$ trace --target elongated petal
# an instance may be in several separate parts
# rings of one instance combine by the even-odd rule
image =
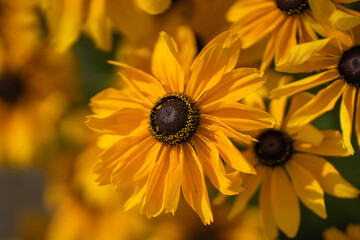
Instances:
[[[296,141],[302,142],[310,144],[314,146],[319,146],[323,140],[324,138],[324,136],[322,132],[312,125],[310,124],[306,124],[298,131],[296,137]]]
[[[245,208],[248,202],[254,194],[258,188],[263,177],[263,174],[264,168],[260,166],[259,165],[256,169],[257,175],[249,175],[244,179],[244,183],[243,185],[244,189],[237,197],[235,201],[229,214],[228,218],[232,218],[243,211]]]
[[[309,0],[309,4],[312,11],[314,12],[314,16],[321,22],[326,22],[334,11],[336,10],[334,3],[326,0]]]
[[[276,98],[294,95],[294,94],[307,90],[325,83],[335,79],[339,77],[339,75],[338,71],[334,69],[335,70],[330,70],[319,73],[300,80],[296,81],[275,89],[271,91],[270,96],[270,98]]]
[[[215,116],[236,130],[241,131],[249,131],[262,129],[266,128],[270,128],[274,126],[275,122],[271,115],[266,112],[253,107],[238,103],[234,102],[218,102],[214,104],[208,105],[202,109],[204,114]]]
[[[277,239],[278,235],[278,229],[275,223],[274,215],[271,200],[272,193],[271,189],[272,181],[272,169],[265,166],[264,171],[264,176],[263,183],[261,188],[259,200],[260,212],[261,213],[260,217],[262,226],[265,231],[266,235],[271,239]]]
[[[263,72],[258,70],[254,68],[240,68],[225,74],[219,83],[204,94],[197,103],[204,105],[212,103],[218,101],[238,101],[246,96],[250,94],[258,89],[265,83],[266,79]]]
[[[356,109],[355,124],[355,130],[357,138],[358,146],[359,144],[359,150],[360,148],[360,109],[359,111],[360,107],[360,93],[358,93],[357,98],[356,108],[357,110]]]
[[[271,184],[271,201],[273,209],[274,218],[277,225],[288,237],[293,238],[297,234],[300,224],[300,208],[298,200],[295,192],[284,170],[280,166],[273,169]]]
[[[303,167],[296,162],[289,160],[285,165],[285,167],[290,176],[295,191],[301,200],[304,204],[306,206],[313,211],[318,215],[323,218],[327,217],[325,206],[324,197],[324,193],[320,185],[316,179]],[[302,156],[305,157],[305,155]]]
[[[193,31],[191,28],[184,26],[180,26],[177,30],[175,39],[178,45],[179,53],[179,59],[183,66],[185,71],[189,70],[192,64],[197,53],[196,39]]]
[[[140,8],[144,11],[150,14],[156,15],[157,14],[163,13],[165,10],[169,8],[171,4],[171,0],[136,0],[137,3]]]
[[[150,102],[155,103],[158,98],[162,96],[166,93],[164,89],[164,88],[159,81],[150,75],[142,71],[119,62],[110,61],[108,62],[112,64],[120,67],[124,70],[127,75],[126,77],[130,80],[128,82],[134,86],[137,91],[150,100]]]
[[[359,194],[359,190],[346,181],[334,167],[331,163],[327,162],[325,159],[314,155],[304,154],[296,154],[293,156],[293,160],[296,161],[310,172],[317,180],[321,186],[324,191],[329,194],[342,198],[356,198]]]
[[[91,99],[90,105],[94,113],[99,114],[105,116],[116,111],[121,108],[145,108],[151,107],[136,99],[129,96],[123,91],[118,90],[113,88],[109,88],[102,91],[93,97]]]
[[[147,187],[144,202],[141,209],[142,212],[145,212],[148,218],[155,217],[157,216],[163,211],[165,202],[165,191],[167,176],[169,168],[169,164],[170,148],[164,147],[158,153],[156,159],[157,161],[152,168],[147,182]]]
[[[275,64],[277,64],[285,59],[287,59],[291,48],[297,44],[297,23],[300,19],[297,17],[291,17],[286,20],[279,30],[276,40],[275,45]]]
[[[327,229],[326,229],[323,234],[324,239],[327,240],[349,240],[348,236],[345,233],[334,227],[332,227]]]
[[[346,86],[343,95],[340,107],[340,120],[343,137],[345,146],[346,146],[351,154],[353,154],[354,150],[351,143],[351,139],[353,122],[354,111],[355,105],[356,87]]]
[[[192,140],[194,144],[196,152],[199,158],[201,164],[213,185],[222,193],[226,195],[234,195],[239,193],[243,189],[242,184],[242,179],[239,172],[227,173],[223,164],[219,156],[219,153],[214,145],[210,142],[197,136],[193,136]]]
[[[292,115],[288,122],[287,128],[290,132],[294,132],[298,128],[310,122],[315,119],[322,114],[328,111],[333,109],[335,104],[345,89],[346,85],[343,81],[339,80],[333,83],[324,89],[318,92],[316,96]]]
[[[166,192],[165,207],[166,213],[170,212],[174,215],[177,208],[180,196],[181,181],[182,179],[183,173],[184,155],[183,150],[181,146],[176,146],[171,149],[170,158],[170,166],[168,176],[168,182]]]
[[[276,31],[274,31],[271,35],[266,47],[266,48],[263,54],[261,63],[260,70],[265,70],[271,63],[274,58],[276,47],[275,49],[277,34],[279,33]]]
[[[241,172],[255,174],[255,170],[251,164],[247,161],[241,153],[232,143],[225,135],[223,132],[218,131],[214,131],[210,132],[209,130],[199,127],[198,129],[199,133],[207,139],[209,139],[217,148],[223,160],[228,164],[234,169]]]
[[[146,124],[147,120],[147,113],[140,109],[126,108],[117,111],[105,117],[88,116],[86,122],[87,126],[95,131],[103,133],[111,134],[124,135],[129,134],[142,124]]]
[[[344,143],[343,138],[340,132],[335,130],[324,130],[323,132],[322,130],[323,138],[323,139],[319,145],[313,145],[313,144],[296,141],[294,143],[294,149],[301,152],[305,152],[310,153],[317,154],[325,156],[349,156],[350,154]]]
[[[331,24],[340,29],[347,31],[355,27],[360,24],[360,18],[357,16],[352,15],[342,11],[336,9],[332,14],[331,13],[330,20]]]
[[[167,92],[184,92],[184,82],[185,74],[182,66],[180,62],[178,50],[175,41],[168,35],[165,32],[161,32],[155,45],[152,57],[152,66],[151,66],[153,74],[163,83],[165,88]]]
[[[186,144],[183,149],[184,153],[184,168],[182,182],[182,191],[185,199],[202,220],[205,225],[207,225],[213,222],[213,217],[208,196],[207,189],[205,182],[201,165],[191,145],[190,144]]]

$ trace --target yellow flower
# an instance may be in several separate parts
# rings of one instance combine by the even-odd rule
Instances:
[[[335,130],[319,130],[307,122],[303,123],[299,122],[295,129],[292,116],[296,110],[313,97],[310,93],[302,93],[294,97],[285,118],[284,114],[287,101],[285,97],[270,102],[269,111],[276,120],[276,128],[257,133],[258,142],[244,152],[245,157],[255,165],[257,175],[245,176],[244,181],[244,191],[236,198],[230,217],[242,211],[262,182],[259,201],[262,223],[266,233],[270,239],[275,239],[278,234],[278,228],[284,232],[288,237],[295,237],[298,231],[300,223],[300,210],[298,197],[306,207],[322,218],[327,218],[324,200],[324,192],[340,198],[356,198],[360,192],[345,180],[341,176],[334,166],[318,155],[329,156],[345,156],[349,154],[343,142],[341,134]],[[288,77],[283,77],[279,84],[283,84],[288,81]],[[257,104],[260,106],[265,104]]]
[[[270,37],[263,55],[261,69],[266,69],[275,57],[275,64],[277,64],[285,58],[292,47],[299,43],[309,42],[318,39],[316,33],[327,36],[340,35],[342,33],[329,26],[327,15],[323,14],[319,14],[330,0],[297,0],[293,1],[279,0],[256,0],[252,1],[242,0],[238,0],[230,9],[226,16],[228,20],[233,23],[230,29],[240,33],[243,43],[243,48],[247,48],[269,35]],[[344,15],[349,16],[344,11],[351,11],[343,7],[337,11],[336,19],[346,19]],[[359,24],[359,17],[354,17]],[[314,5],[317,11],[312,11]],[[352,21],[353,18],[347,20]],[[336,7],[341,6],[337,4]]]
[[[323,234],[324,240],[356,240],[360,239],[360,224],[349,224],[346,228],[346,232],[344,233],[342,232],[338,229],[334,227],[328,228],[330,229],[325,230]]]
[[[309,43],[301,44],[293,48],[290,53],[288,60],[278,67],[278,70],[290,72],[307,72],[324,70],[319,73],[276,89],[272,92],[271,97],[289,96],[301,91],[307,90],[319,85],[331,82],[328,86],[317,93],[317,96],[300,108],[297,113],[292,116],[292,123],[294,126],[300,123],[308,123],[322,114],[333,109],[336,102],[342,97],[340,108],[340,121],[345,144],[353,155],[354,151],[351,142],[351,135],[355,108],[360,109],[360,96],[358,90],[360,86],[360,46],[359,28],[352,32],[347,41],[339,41],[335,39],[324,39]],[[355,122],[355,129],[360,147],[360,111],[356,111]],[[355,99],[357,94],[357,104]]]
[[[70,56],[65,56],[60,57],[47,49],[42,49],[35,54],[21,65],[13,62],[10,54],[0,73],[0,161],[2,165],[4,161],[14,165],[24,166],[29,164],[33,157],[36,149],[43,143],[52,139],[55,125],[63,111],[67,102],[67,98],[63,92],[66,88],[68,96],[72,96],[72,92],[67,85],[67,81],[73,80],[74,76],[72,71],[73,61]]]
[[[253,167],[232,144],[228,137],[236,137],[249,144],[253,138],[240,132],[271,127],[274,123],[269,114],[254,108],[235,102],[262,86],[265,80],[262,72],[255,69],[234,69],[239,52],[240,42],[236,35],[229,32],[224,32],[207,45],[192,63],[191,68],[186,71],[181,63],[186,61],[179,59],[193,57],[182,53],[181,49],[190,49],[196,46],[178,48],[173,38],[162,31],[155,46],[152,58],[152,71],[154,76],[121,63],[111,62],[124,70],[121,74],[126,82],[133,90],[132,94],[114,89],[107,89],[95,96],[91,102],[93,109],[98,115],[88,116],[87,125],[99,133],[118,135],[119,140],[100,154],[100,161],[95,170],[99,176],[98,180],[100,184],[112,184],[117,188],[130,186],[134,192],[125,205],[126,210],[141,203],[141,210],[149,217],[157,216],[163,211],[175,213],[177,207],[181,188],[186,201],[201,218],[204,224],[210,224],[213,219],[204,178],[204,170],[214,186],[226,195],[238,194],[242,189],[240,176],[237,171],[254,174]],[[229,165],[236,171],[227,172],[220,157]],[[105,115],[102,109],[106,109],[109,113]]]

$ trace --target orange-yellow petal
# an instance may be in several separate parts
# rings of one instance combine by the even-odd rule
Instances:
[[[344,143],[348,150],[351,154],[354,154],[354,150],[351,143],[352,128],[353,124],[353,120],[355,104],[355,99],[357,88],[355,87],[349,86],[347,85],[344,91],[340,107],[340,119],[341,127],[343,135]]]
[[[318,215],[323,218],[327,217],[325,206],[324,197],[324,193],[320,185],[316,179],[303,167],[296,162],[289,160],[285,165],[285,167],[290,176],[295,191],[301,200],[304,204],[306,206],[313,211]],[[302,155],[303,158],[307,155]]]
[[[294,190],[287,175],[284,170],[280,167],[273,168],[271,183],[271,201],[273,209],[274,218],[277,225],[288,237],[293,238],[297,234],[300,224],[300,208],[299,204],[298,199]]]
[[[293,156],[293,160],[296,161],[310,172],[317,180],[321,186],[324,191],[329,194],[342,198],[355,198],[360,194],[359,190],[346,181],[335,168],[334,166],[323,158],[314,155],[304,154],[297,154]]]
[[[136,0],[136,2],[141,9],[146,12],[153,15],[160,14],[167,10],[170,6],[171,4],[171,0]]]

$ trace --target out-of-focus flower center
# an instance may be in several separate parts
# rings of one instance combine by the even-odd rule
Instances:
[[[360,86],[360,45],[356,45],[344,51],[339,61],[338,66],[338,70],[341,75],[348,84],[359,88]]]
[[[150,131],[156,140],[165,144],[166,145],[174,146],[181,143],[189,141],[191,137],[196,131],[199,124],[199,109],[191,98],[183,94],[171,93],[165,95],[156,102],[150,113]]]
[[[281,131],[275,130],[269,130],[264,132],[258,137],[258,141],[255,145],[255,153],[262,164],[273,167],[275,166],[282,165],[289,160],[293,152],[293,148],[292,144],[293,140],[285,133]]]
[[[0,76],[0,99],[10,104],[14,104],[15,103],[20,99],[23,94],[25,90],[25,87],[23,82],[19,76],[14,74],[4,73],[4,74]]]
[[[310,9],[309,5],[307,0],[275,0],[276,2],[277,7],[284,13],[288,15],[299,14],[305,11],[306,10]]]

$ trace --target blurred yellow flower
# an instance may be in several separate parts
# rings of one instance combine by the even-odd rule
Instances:
[[[272,91],[271,97],[275,98],[283,96],[289,96],[299,92],[307,90],[326,83],[333,82],[325,88],[319,91],[316,96],[298,110],[292,117],[292,124],[296,125],[300,123],[308,123],[325,112],[332,110],[339,99],[342,95],[340,110],[340,122],[345,144],[351,154],[355,153],[351,143],[351,135],[355,108],[360,109],[360,96],[358,91],[360,86],[360,29],[358,28],[352,31],[347,41],[340,41],[336,39],[323,39],[311,43],[301,44],[293,48],[290,53],[288,60],[278,67],[278,70],[290,72],[304,72],[321,71],[321,72],[290,84],[288,84]],[[359,147],[360,145],[360,112],[358,109],[355,116],[355,129],[357,136]]]
[[[13,63],[10,54],[0,73],[0,163],[6,161],[11,164],[22,166],[29,164],[40,144],[53,137],[55,124],[64,110],[67,100],[73,90],[69,90],[67,81],[74,78],[74,73],[72,69],[73,61],[70,56],[59,56],[47,49],[41,49],[22,64]],[[62,92],[67,89],[68,97]]]
[[[87,116],[87,125],[96,132],[121,136],[117,142],[102,152],[99,163],[96,168],[100,184],[113,184],[117,189],[129,185],[135,192],[125,205],[126,210],[141,203],[141,210],[149,217],[155,217],[163,211],[175,213],[177,207],[181,189],[186,200],[201,218],[204,224],[210,224],[213,219],[203,173],[205,170],[215,188],[227,195],[237,194],[242,190],[240,174],[236,172],[227,172],[220,157],[236,171],[255,174],[253,169],[227,137],[236,137],[247,143],[251,143],[252,137],[241,133],[245,129],[259,129],[272,127],[274,122],[270,115],[257,109],[236,102],[261,86],[265,80],[263,73],[253,69],[234,69],[239,52],[240,42],[236,35],[229,32],[224,32],[207,45],[194,60],[189,70],[185,70],[180,59],[194,56],[182,55],[173,38],[162,31],[155,46],[152,58],[152,71],[155,77],[142,71],[121,63],[111,62],[122,68],[124,81],[134,90],[135,95],[130,96],[126,93],[113,89],[107,89],[95,96],[91,102],[95,114],[103,108],[112,112],[105,115]]]
[[[345,233],[334,227],[328,228],[330,229],[325,230],[323,234],[324,240],[359,240],[360,238],[360,224],[349,224],[346,228]]]
[[[328,19],[328,15],[322,14],[324,6],[329,6],[331,0],[297,0],[293,1],[279,0],[255,0],[251,1],[243,0],[238,0],[230,9],[227,14],[228,21],[232,22],[230,29],[239,33],[242,39],[243,48],[247,48],[269,35],[270,35],[266,48],[263,54],[261,70],[266,69],[275,57],[275,65],[286,58],[291,47],[299,43],[310,42],[318,39],[317,33],[327,36],[341,35],[341,33],[330,26]],[[346,8],[342,7],[337,11],[336,18],[342,21],[352,22],[354,18],[359,25],[360,23],[359,13],[358,15],[349,19]],[[339,3],[333,7],[339,7]],[[316,11],[311,10],[315,7]]]
[[[319,130],[308,122],[293,122],[293,113],[313,97],[311,94],[304,93],[294,96],[286,116],[284,118],[287,101],[285,97],[270,101],[269,112],[276,120],[276,128],[256,133],[258,141],[244,152],[245,157],[255,165],[257,175],[244,177],[244,191],[236,198],[230,217],[242,211],[250,199],[262,183],[259,200],[262,224],[269,238],[277,239],[279,227],[288,237],[293,238],[297,234],[300,223],[300,209],[298,199],[307,207],[323,219],[327,217],[324,200],[324,192],[340,198],[356,198],[360,192],[343,178],[333,165],[318,155],[329,156],[348,156],[349,154],[339,131],[333,130]],[[264,109],[264,104],[260,96],[254,95],[249,101],[257,102]],[[289,77],[285,76],[279,81],[281,85],[289,81]]]

